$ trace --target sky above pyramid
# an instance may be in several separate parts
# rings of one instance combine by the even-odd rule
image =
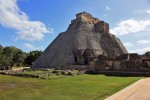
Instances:
[[[18,47],[24,51],[28,52],[32,50],[43,50],[57,37],[60,32],[66,31],[67,27],[71,22],[71,20],[75,18],[75,14],[85,11],[91,13],[93,16],[105,21],[105,22],[109,23],[110,27],[110,32],[116,35],[123,43],[129,52],[136,52],[141,54],[147,51],[150,51],[150,0],[0,0],[0,44],[4,46],[10,46],[10,45]]]

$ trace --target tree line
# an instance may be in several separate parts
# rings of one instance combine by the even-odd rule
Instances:
[[[146,56],[149,60],[150,58],[150,51],[146,51],[148,52],[144,52],[146,53],[142,55]]]
[[[14,46],[9,46],[3,47],[1,44],[0,47],[0,69],[9,69],[14,66],[16,67],[19,66],[30,66],[32,65],[32,61],[33,63],[37,58],[42,52],[43,51],[37,51],[39,50],[34,51],[30,51],[29,53],[24,52],[20,49],[19,49]]]

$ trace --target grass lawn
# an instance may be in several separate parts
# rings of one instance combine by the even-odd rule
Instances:
[[[107,97],[120,90],[134,82],[140,79],[139,77],[118,77],[99,75],[93,75],[83,74],[85,75],[71,76],[67,76],[62,78],[51,80],[38,79],[34,78],[30,78],[18,77],[14,76],[0,75],[0,100],[94,100],[102,100]]]

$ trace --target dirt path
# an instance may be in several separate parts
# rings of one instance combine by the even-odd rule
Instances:
[[[21,68],[13,67],[15,68],[10,69],[14,71],[17,70],[22,70],[27,68],[31,68],[29,67],[19,67]]]
[[[140,80],[131,85],[124,89],[105,99],[106,100],[150,100],[150,78],[144,78]]]

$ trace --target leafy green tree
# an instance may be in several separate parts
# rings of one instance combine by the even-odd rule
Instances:
[[[4,53],[3,52],[3,47],[4,46],[0,45],[0,54]]]
[[[25,62],[27,63],[25,64],[31,65],[32,65],[32,64],[42,53],[42,51],[41,51],[35,50],[37,51],[31,51],[28,55]]]
[[[3,46],[0,45],[0,60],[3,52]]]
[[[8,66],[12,67],[14,64],[13,59],[15,54],[16,54],[18,50],[19,49],[13,46],[8,46],[4,48],[3,51],[3,52],[2,56],[3,54],[2,59],[2,65],[8,67]]]
[[[0,45],[0,69],[3,68],[8,69],[12,67],[13,66],[31,65],[32,63],[33,62],[37,59],[42,52],[43,51],[32,51],[29,53],[24,52],[20,49],[19,49],[14,46],[8,46],[4,47]]]
[[[0,45],[0,69],[2,65],[2,64],[3,60],[2,62],[3,58],[3,46]]]
[[[150,60],[150,51],[148,51],[145,53],[145,57],[146,55]]]
[[[26,53],[25,53],[21,50],[13,46],[8,46],[4,48],[3,47],[3,52],[1,49],[1,48],[0,46],[1,59],[0,65],[3,66],[7,67],[18,66],[23,65],[26,63],[24,62],[27,56],[26,57]],[[1,54],[1,50],[2,52]]]
[[[13,65],[18,66],[26,65],[25,64],[25,60],[27,56],[27,54],[21,50],[19,48],[18,51],[15,53],[14,54],[12,61],[13,59]]]

